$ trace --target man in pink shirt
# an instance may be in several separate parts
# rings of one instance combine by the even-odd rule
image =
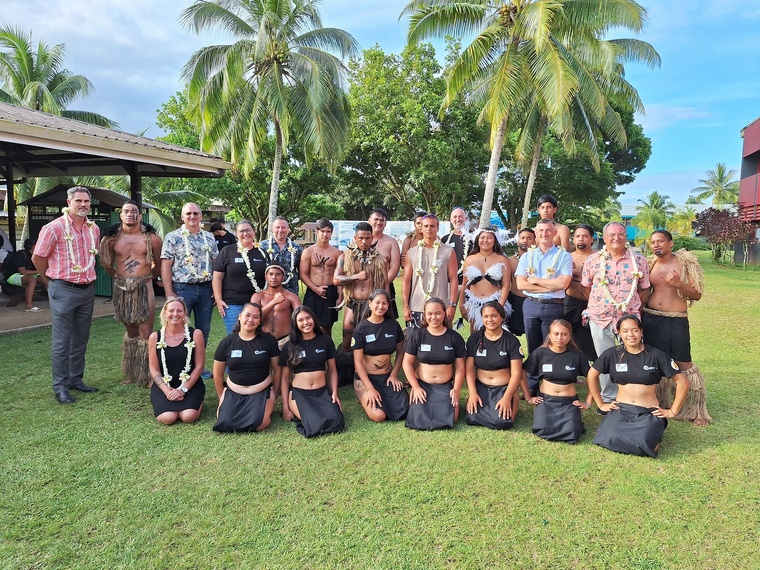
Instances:
[[[588,257],[584,263],[582,272],[581,285],[590,289],[587,308],[583,314],[588,320],[595,349],[599,357],[607,349],[615,346],[616,324],[625,315],[634,315],[640,318],[641,302],[639,293],[648,289],[650,285],[647,261],[641,254],[634,252],[627,247],[625,226],[620,222],[609,222],[603,229],[604,248]],[[606,404],[614,401],[617,395],[617,386],[611,383],[608,374],[601,374],[600,379],[602,398]]]
[[[48,290],[52,319],[52,348],[51,353],[52,385],[56,401],[62,404],[71,404],[75,401],[68,390],[73,389],[82,392],[94,392],[98,390],[83,383],[86,353],[94,305],[95,258],[100,238],[99,228],[86,218],[90,210],[91,196],[89,190],[81,186],[74,186],[67,191],[67,206],[62,216],[43,226],[31,259],[37,270],[48,283]]]

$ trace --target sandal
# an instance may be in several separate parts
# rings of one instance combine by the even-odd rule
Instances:
[[[43,311],[39,308],[35,306],[29,309],[25,309],[25,312],[34,312],[34,313]]]

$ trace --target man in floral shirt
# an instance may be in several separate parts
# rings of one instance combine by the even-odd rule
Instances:
[[[290,229],[287,220],[281,217],[276,217],[272,225],[272,234],[269,239],[263,240],[259,246],[260,250],[267,253],[272,263],[276,264],[283,268],[286,272],[282,285],[287,290],[298,295],[299,291],[299,273],[302,248],[291,240],[288,236]]]
[[[588,320],[595,349],[598,355],[615,345],[616,324],[625,315],[634,315],[640,318],[641,302],[639,294],[650,287],[648,267],[646,260],[641,254],[632,251],[627,247],[625,226],[619,222],[609,222],[603,229],[604,248],[588,257],[583,266],[581,285],[590,288],[588,306],[584,315]],[[606,404],[614,401],[617,394],[617,386],[611,383],[608,374],[601,374],[600,379],[602,398]]]
[[[182,297],[187,306],[188,316],[192,312],[194,316],[194,326],[202,331],[205,344],[208,344],[213,309],[212,294],[212,261],[219,254],[213,234],[203,230],[200,207],[193,203],[188,203],[183,206],[181,216],[184,226],[165,235],[161,256],[162,261],[161,275],[165,290],[166,297]],[[207,380],[212,375],[205,369],[202,377]]]

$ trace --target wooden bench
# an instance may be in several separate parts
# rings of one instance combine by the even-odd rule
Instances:
[[[16,307],[19,303],[24,301],[25,297],[25,288],[7,283],[4,279],[0,279],[0,288],[2,292],[10,297],[6,307],[11,308]],[[44,288],[38,284],[35,289],[35,298],[38,293],[44,293]]]

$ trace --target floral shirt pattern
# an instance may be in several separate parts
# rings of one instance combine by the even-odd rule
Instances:
[[[640,315],[641,301],[638,293],[634,294],[628,306],[623,310],[616,308],[608,299],[601,284],[599,274],[601,258],[601,252],[595,252],[585,261],[582,272],[581,284],[585,287],[590,287],[588,307],[584,314],[600,326],[605,327],[611,323],[616,323],[625,314]],[[650,287],[648,266],[645,258],[640,254],[627,249],[619,260],[615,261],[610,257],[606,261],[605,274],[610,294],[615,301],[619,303],[624,301],[630,292],[633,282],[633,267],[631,255],[635,256],[636,267],[642,275],[637,284],[637,290]]]
[[[218,249],[213,234],[202,230],[195,234],[189,233],[187,237],[192,262],[187,264],[184,240],[181,227],[180,229],[167,233],[164,239],[161,255],[161,259],[167,259],[172,260],[172,283],[205,283],[211,281],[213,266],[212,260],[218,256]],[[209,262],[207,267],[206,260],[206,247],[210,248]]]
[[[279,265],[283,267],[287,273],[284,280],[283,285],[285,289],[298,295],[299,281],[299,270],[302,248],[291,240],[290,242],[295,251],[291,254],[287,240],[285,247],[281,248],[273,238],[271,242],[272,251],[269,251],[270,243],[268,239],[262,241],[259,245],[259,249],[267,253],[270,258],[270,263]],[[291,263],[293,268],[291,274]]]

